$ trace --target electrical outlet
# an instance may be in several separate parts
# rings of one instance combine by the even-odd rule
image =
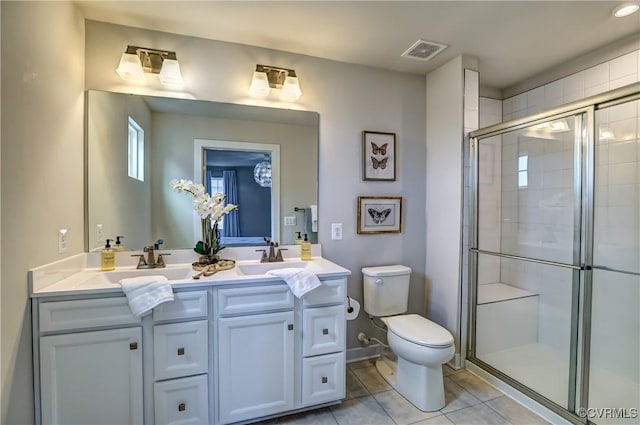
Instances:
[[[103,242],[104,235],[103,234],[103,225],[101,224],[97,224],[96,229],[96,239],[97,243],[99,243]]]
[[[343,227],[342,223],[332,223],[331,228],[331,239],[334,240],[342,240],[343,238]]]
[[[61,253],[66,252],[67,248],[67,242],[68,230],[63,228],[60,228],[58,234],[58,247],[59,253]]]
[[[294,216],[285,216],[284,219],[284,225],[287,226],[295,226],[296,224],[296,217]]]

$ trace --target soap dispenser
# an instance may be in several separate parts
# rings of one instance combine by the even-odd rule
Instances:
[[[297,238],[295,240],[295,245],[301,245],[303,242],[303,240],[301,236],[301,232],[298,231],[297,234]]]
[[[124,239],[124,236],[116,236],[116,240],[115,243],[114,248],[113,248],[115,252],[121,252],[125,250],[124,244],[122,244],[121,239]]]
[[[301,260],[312,260],[311,249],[311,243],[309,242],[307,234],[304,234],[304,239],[301,244]]]
[[[101,271],[110,271],[115,269],[115,253],[111,246],[112,239],[106,239],[106,244],[104,248],[101,252]]]

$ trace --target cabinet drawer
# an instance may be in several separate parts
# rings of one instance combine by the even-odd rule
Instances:
[[[263,312],[293,308],[294,304],[294,297],[287,284],[277,284],[273,285],[255,286],[250,287],[218,289],[218,314],[226,315],[242,313]]]
[[[199,376],[154,383],[154,391],[155,425],[184,424],[209,424],[208,392],[207,375],[201,375]]]
[[[303,310],[303,356],[313,356],[345,350],[345,309],[343,305],[329,307],[311,308]]]
[[[154,326],[154,374],[156,380],[160,380],[206,373],[208,369],[208,324],[207,320],[188,322]]]
[[[346,365],[345,354],[343,352],[327,355],[303,359],[302,384],[302,404],[306,406],[343,399],[345,397]]]
[[[131,311],[125,297],[114,297],[112,298],[103,298],[65,301],[45,302],[39,304],[39,327],[41,332],[80,329],[95,327],[133,324],[140,323],[141,319],[134,316]]]
[[[176,292],[174,295],[174,301],[164,303],[153,309],[153,317],[154,321],[158,321],[182,319],[206,317],[208,313],[207,295],[207,291],[195,291],[191,292]]]
[[[321,286],[307,293],[303,298],[303,306],[311,306],[325,304],[344,303],[346,299],[346,279],[334,279],[332,280],[323,280]]]

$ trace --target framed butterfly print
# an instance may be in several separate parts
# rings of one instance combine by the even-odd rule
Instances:
[[[363,131],[363,180],[388,181],[396,181],[396,137],[395,133],[388,133],[367,131]]]
[[[402,197],[361,196],[358,199],[358,203],[357,234],[402,233]]]

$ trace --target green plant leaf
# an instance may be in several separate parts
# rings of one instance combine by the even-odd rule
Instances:
[[[195,252],[201,255],[206,255],[207,253],[205,249],[204,243],[202,241],[198,241],[194,249]]]

